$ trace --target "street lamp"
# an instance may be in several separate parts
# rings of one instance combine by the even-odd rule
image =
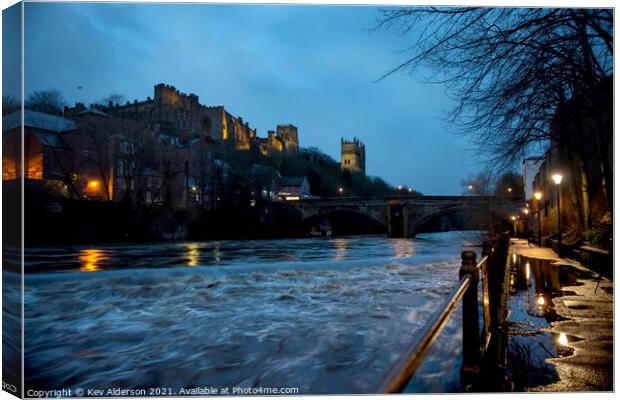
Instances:
[[[554,182],[557,186],[557,199],[558,221],[558,256],[561,257],[561,222],[560,193],[560,185],[562,181],[563,176],[560,174],[555,173],[557,174],[552,175],[552,178]]]
[[[341,186],[340,188],[339,186],[338,191],[341,195],[343,194],[343,190],[344,190]]]
[[[512,188],[510,187],[507,188],[508,193],[511,193],[512,192]]]
[[[516,238],[517,236],[517,221],[516,223],[517,217],[514,215],[513,215],[509,218],[512,220],[513,224],[513,231]]]
[[[541,217],[540,213],[541,209],[541,205],[540,201],[542,197],[542,192],[538,191],[534,193],[534,198],[536,199],[537,209],[536,207],[537,212],[538,232],[538,247],[542,246],[541,229]]]
[[[526,208],[523,208],[524,220],[524,237],[528,242],[529,244],[528,236],[528,220],[529,210],[526,206]]]

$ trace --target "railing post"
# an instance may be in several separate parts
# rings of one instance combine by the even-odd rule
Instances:
[[[461,371],[461,381],[464,386],[466,391],[474,382],[474,378],[480,373],[480,341],[478,303],[478,271],[476,267],[476,253],[473,251],[464,251],[462,254],[462,265],[459,271],[459,279],[468,274],[472,277],[471,283],[463,297],[462,312],[463,357],[463,363]]]

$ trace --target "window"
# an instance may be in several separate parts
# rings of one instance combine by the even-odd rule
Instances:
[[[116,175],[119,176],[123,177],[126,176],[127,171],[126,164],[125,160],[119,160],[117,161],[116,170]]]
[[[124,178],[117,178],[116,181],[116,186],[118,190],[126,190],[126,182]]]
[[[121,141],[120,148],[121,153],[126,154],[134,154],[134,144],[129,142],[122,142]]]

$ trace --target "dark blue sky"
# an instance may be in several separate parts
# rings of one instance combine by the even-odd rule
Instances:
[[[450,134],[442,118],[450,104],[441,85],[422,84],[412,76],[400,74],[375,83],[376,79],[403,59],[404,38],[393,31],[369,32],[378,15],[375,7],[149,4],[53,4],[27,3],[25,9],[25,93],[50,88],[58,88],[70,104],[76,101],[92,102],[112,93],[121,93],[131,100],[152,96],[153,85],[159,82],[169,83],[184,92],[198,94],[201,104],[212,105],[224,104],[233,114],[241,116],[263,136],[277,124],[292,123],[298,126],[302,147],[316,146],[339,161],[340,138],[360,137],[366,144],[368,174],[381,177],[394,185],[409,185],[426,194],[460,194],[460,182],[468,173],[479,169],[465,140]]]

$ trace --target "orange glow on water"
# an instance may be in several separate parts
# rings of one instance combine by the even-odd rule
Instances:
[[[200,254],[199,249],[197,244],[193,243],[187,245],[187,251],[186,255],[187,259],[187,265],[191,267],[197,266],[199,264],[200,260]]]
[[[91,272],[96,271],[101,269],[101,263],[110,259],[107,255],[108,251],[100,249],[85,249],[79,251],[79,259],[81,263],[80,271],[87,272]]]

